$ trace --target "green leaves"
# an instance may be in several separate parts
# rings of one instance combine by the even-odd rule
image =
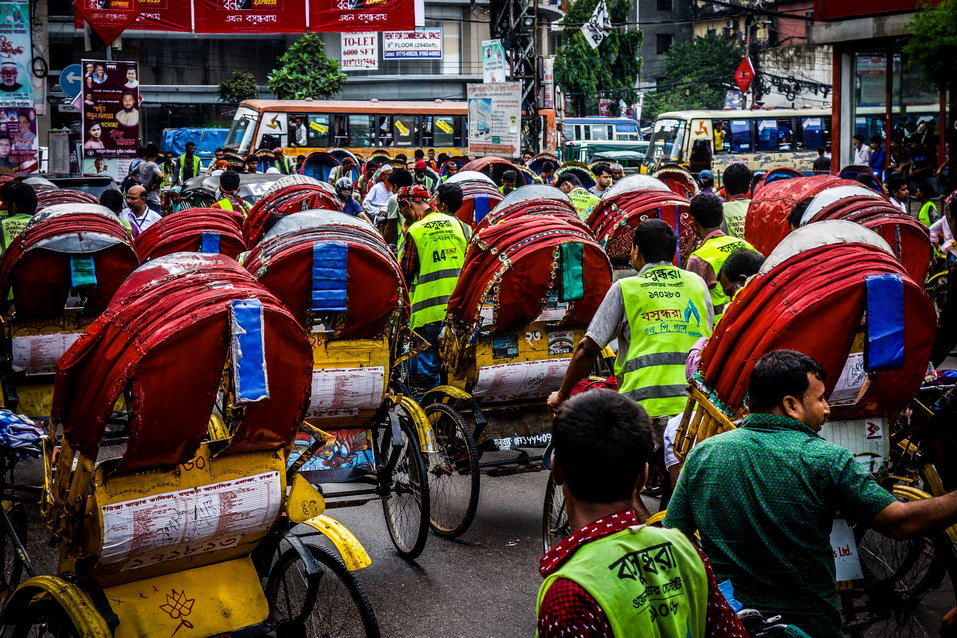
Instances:
[[[908,41],[903,50],[910,66],[923,69],[923,76],[942,90],[946,89],[954,77],[952,64],[957,57],[957,0],[945,0],[936,6],[925,5],[917,13],[909,26],[913,34]]]
[[[298,39],[277,61],[277,67],[267,77],[269,88],[281,99],[329,99],[341,91],[347,79],[346,75],[341,72],[338,61],[330,58],[324,53],[324,43],[318,35],[309,32]]]
[[[218,87],[219,93],[219,100],[228,103],[238,103],[244,100],[257,98],[259,94],[254,75],[250,72],[246,70],[238,70],[233,72],[230,78],[219,83]]]
[[[644,112],[653,117],[662,112],[681,110],[704,109],[719,109],[723,107],[726,91],[733,88],[733,75],[744,54],[736,41],[708,34],[688,42],[674,44],[666,54],[663,88],[645,96]]]
[[[610,18],[615,27],[596,49],[592,49],[580,32],[580,25],[588,21],[600,0],[575,0],[569,6],[561,24],[567,25],[563,32],[563,42],[555,57],[555,80],[569,98],[570,110],[577,115],[597,114],[599,98],[606,96],[617,104],[620,98],[631,104],[638,98],[635,88],[641,66],[640,49],[643,35],[637,30],[625,30],[621,23],[628,22],[632,7],[630,0],[608,1]]]

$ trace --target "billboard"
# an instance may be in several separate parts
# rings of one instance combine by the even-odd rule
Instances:
[[[476,156],[492,155],[511,158],[519,156],[521,145],[521,84],[517,82],[490,84],[469,84],[467,88],[468,112],[468,138],[469,154]]]
[[[84,59],[82,63],[83,75],[83,85],[78,100],[82,106],[82,157],[87,158],[135,158],[138,143],[140,118],[139,105],[139,75],[137,63]]]
[[[505,51],[500,39],[483,41],[481,46],[482,52],[483,78],[483,83],[497,83],[506,81],[508,73],[508,68],[505,56]]]
[[[340,53],[340,66],[343,71],[378,70],[378,34],[374,32],[367,33],[340,33],[340,40],[341,46]]]
[[[383,32],[383,47],[382,56],[384,60],[395,59],[443,59],[443,36],[441,28],[421,28],[414,31],[389,31]]]
[[[193,0],[195,15],[195,33],[301,33],[305,30],[306,0]]]
[[[308,22],[310,31],[319,32],[361,32],[393,30],[413,30],[415,26],[415,0],[310,0]]]
[[[0,2],[0,107],[33,107],[31,32],[29,8],[29,2]]]

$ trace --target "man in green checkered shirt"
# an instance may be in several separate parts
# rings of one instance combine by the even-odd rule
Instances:
[[[851,524],[869,525],[894,538],[907,538],[940,531],[957,521],[957,492],[922,501],[900,502],[875,482],[846,449],[823,440],[817,433],[830,414],[822,381],[825,372],[816,360],[795,351],[779,350],[760,358],[750,377],[748,398],[751,414],[738,428],[701,442],[688,455],[668,509],[665,525],[692,535],[699,530],[704,550],[711,560],[718,581],[731,580],[737,600],[768,615],[778,615],[816,638],[842,637],[840,606],[836,588],[833,554],[828,539],[837,512]]]

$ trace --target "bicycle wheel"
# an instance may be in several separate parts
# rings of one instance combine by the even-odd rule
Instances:
[[[543,516],[543,547],[545,552],[570,534],[571,532],[566,510],[564,495],[562,489],[556,486],[550,474],[545,493]]]
[[[22,618],[17,620],[12,626],[6,628],[2,635],[14,638],[81,638],[81,635],[65,611],[57,604],[51,601],[40,601],[32,604],[26,609]]]
[[[3,561],[0,573],[0,597],[4,596],[15,588],[20,582],[23,572],[23,562],[12,539],[4,527],[0,527],[0,555]],[[22,504],[14,503],[10,509],[4,512],[9,519],[18,538],[22,543],[26,540],[27,526],[26,510]]]
[[[423,409],[429,418],[436,442],[437,451],[426,455],[430,497],[430,526],[437,535],[449,538],[454,538],[464,533],[472,523],[478,506],[480,487],[479,459],[472,434],[463,416],[448,405],[435,403]]]
[[[422,553],[428,536],[429,512],[429,488],[425,463],[418,442],[418,437],[406,416],[400,416],[403,445],[395,452],[392,448],[391,427],[383,428],[380,458],[388,459],[390,454],[398,454],[398,459],[388,481],[389,495],[381,501],[390,536],[400,556],[407,559],[415,559]]]
[[[866,616],[854,623],[867,629],[855,634],[868,637],[887,636],[936,636],[941,617],[945,611],[955,605],[953,544],[945,534],[904,540],[890,538],[871,528],[859,534],[858,546],[864,578],[863,591],[866,601],[863,610]]]
[[[276,638],[302,636],[354,638],[360,637],[377,638],[380,634],[373,610],[361,585],[337,557],[320,547],[307,545],[308,549],[322,566],[314,592],[310,592],[308,573],[300,555],[295,549],[286,550],[273,566],[268,576],[265,591],[270,607],[270,617],[276,624]]]

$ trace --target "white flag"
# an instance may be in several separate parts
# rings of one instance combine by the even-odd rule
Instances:
[[[593,49],[598,47],[605,37],[611,32],[612,24],[606,7],[605,0],[600,0],[588,22],[582,26],[581,30],[586,40]]]

